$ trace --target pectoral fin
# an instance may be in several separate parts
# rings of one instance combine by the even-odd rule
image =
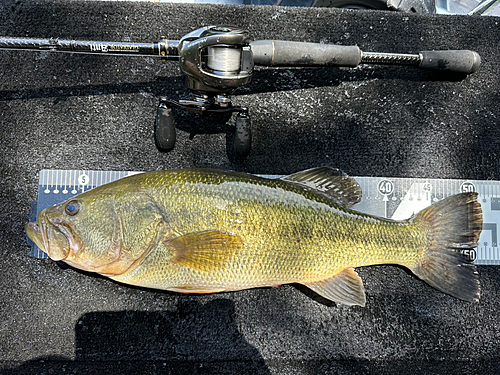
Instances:
[[[355,272],[353,268],[347,268],[330,278],[316,282],[310,283],[303,283],[308,287],[323,297],[338,303],[349,305],[356,305],[365,306],[366,300],[362,281],[358,274]]]
[[[230,261],[238,254],[243,243],[241,237],[233,234],[221,231],[204,231],[202,232],[196,232],[187,234],[168,241],[165,245],[173,249],[175,253],[173,257],[172,262],[192,269],[196,271],[208,272],[223,268]]]

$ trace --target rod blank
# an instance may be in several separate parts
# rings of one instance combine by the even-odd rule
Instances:
[[[172,60],[178,60],[178,50],[177,52],[178,41],[162,39],[159,43],[142,43],[120,42],[86,41],[64,40],[65,39],[51,38],[42,39],[36,38],[22,38],[0,37],[0,49],[19,50],[52,51],[65,52],[100,54],[148,56],[159,56],[165,59]]]

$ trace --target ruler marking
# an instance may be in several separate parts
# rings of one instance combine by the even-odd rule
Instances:
[[[53,193],[58,194],[59,192],[59,178],[60,172],[58,169],[55,174],[55,187]]]
[[[51,184],[52,192],[52,193],[57,194],[57,184],[58,170],[54,170],[52,174]]]
[[[67,194],[67,189],[66,185],[67,177],[67,171],[63,171],[64,176],[63,178],[64,184],[62,192],[63,194]]]
[[[68,192],[70,192],[72,193],[73,188],[72,184],[73,180],[73,171],[69,171],[68,176],[68,181],[67,186]]]
[[[70,182],[69,184],[71,188],[71,193],[73,194],[74,190],[75,192],[74,183],[74,179],[75,171],[72,170],[70,173]]]
[[[87,178],[85,177],[81,177],[84,176],[88,176],[88,175],[85,170],[84,170],[82,175],[80,175],[81,179],[81,181],[79,181],[79,182],[81,186],[82,193],[85,192],[85,184],[81,183],[87,180]]]

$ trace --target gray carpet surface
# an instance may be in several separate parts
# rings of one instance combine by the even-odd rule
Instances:
[[[225,128],[210,127],[201,119],[176,111],[178,142],[172,153],[161,153],[154,146],[153,124],[160,95],[177,99],[187,96],[178,64],[151,57],[94,56],[44,52],[0,51],[0,239],[0,368],[6,373],[194,374],[451,373],[495,373],[500,359],[500,266],[479,266],[482,294],[480,303],[466,303],[436,291],[400,267],[380,266],[359,269],[366,288],[367,307],[348,307],[320,302],[300,287],[286,286],[212,295],[186,295],[129,287],[44,260],[27,257],[28,247],[24,234],[31,203],[36,200],[38,173],[41,169],[149,170],[198,167],[230,169],[261,174],[286,174],[322,165],[340,168],[352,176],[500,179],[499,80],[500,20],[494,17],[432,16],[397,13],[328,9],[172,4],[139,2],[3,1],[0,7],[0,35],[23,37],[53,37],[87,40],[154,42],[164,35],[174,40],[199,27],[213,24],[232,25],[248,29],[254,39],[275,39],[356,45],[365,51],[413,53],[435,49],[472,49],[481,55],[483,63],[478,73],[466,77],[394,66],[366,66],[355,68],[256,69],[252,83],[238,91],[232,102],[250,108],[254,137],[251,156],[242,161],[226,150]]]

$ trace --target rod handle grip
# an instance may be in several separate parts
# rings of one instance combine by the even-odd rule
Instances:
[[[361,50],[356,46],[345,46],[330,44],[325,44],[275,40],[259,40],[250,43],[251,48],[255,65],[266,66],[286,66],[290,67],[311,66],[338,66],[355,67],[360,63],[361,57]]]
[[[476,72],[479,68],[481,61],[480,55],[476,52],[468,50],[447,50],[443,51],[421,51],[422,61],[419,68],[447,71],[458,73],[470,74]]]

